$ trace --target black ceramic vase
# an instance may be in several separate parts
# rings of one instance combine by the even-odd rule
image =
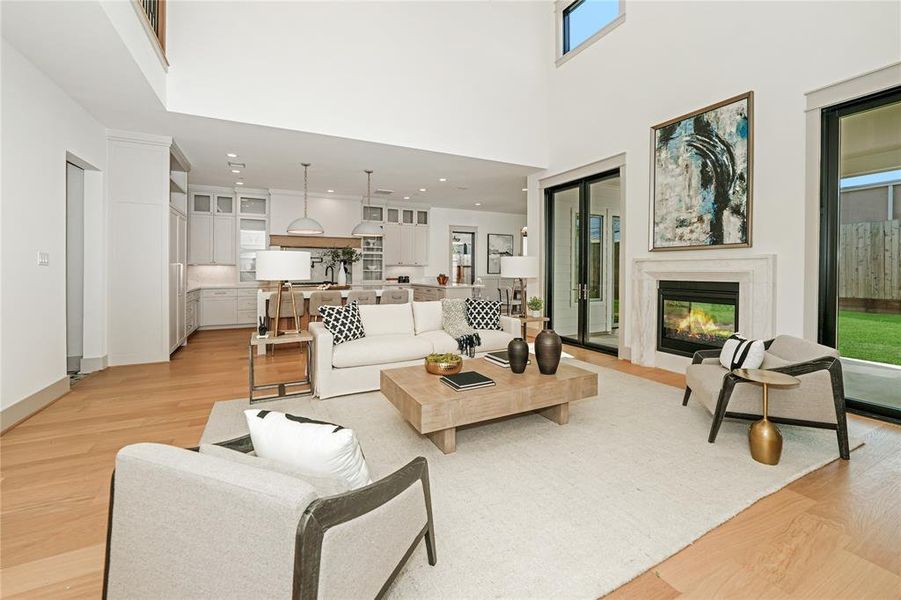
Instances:
[[[551,329],[545,329],[538,334],[535,340],[535,352],[539,370],[542,374],[549,375],[556,373],[560,360],[562,352],[562,342],[560,337]]]
[[[514,338],[508,345],[507,349],[510,368],[513,373],[520,374],[525,371],[529,357],[529,348],[527,343],[521,338]]]

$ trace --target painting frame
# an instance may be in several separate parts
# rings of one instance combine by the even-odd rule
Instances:
[[[753,243],[753,181],[754,149],[754,91],[750,90],[655,125],[650,128],[650,187],[649,252],[658,252],[696,250],[711,250],[729,248],[751,248]],[[728,243],[700,243],[680,245],[658,245],[657,216],[661,201],[657,194],[658,161],[657,134],[659,130],[742,101],[746,103],[747,122],[746,163],[744,170],[746,174],[746,190],[744,204],[746,235],[744,241]]]
[[[515,256],[514,234],[504,234],[488,233],[486,247],[486,262],[487,274],[492,275],[500,275],[501,271],[500,260],[501,256]]]

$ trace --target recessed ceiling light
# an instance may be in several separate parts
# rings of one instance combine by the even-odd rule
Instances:
[[[239,169],[232,169],[231,172],[235,174],[237,174],[241,172]]]
[[[235,182],[235,184],[241,186],[239,185],[244,185],[244,182],[240,181],[236,181],[238,182]]]
[[[476,206],[481,206],[481,203],[480,202],[476,202],[475,205]]]
[[[428,190],[425,188],[419,188],[419,191],[421,192],[425,192]]]
[[[448,180],[445,178],[439,178],[439,182],[445,182]]]
[[[410,196],[404,196],[403,199],[406,200],[410,200]]]
[[[237,154],[233,153],[227,153],[227,157],[230,158],[237,158],[238,156]]]
[[[522,188],[522,190],[520,191],[527,192],[528,190],[528,188]]]
[[[330,193],[334,193],[334,190],[332,189],[328,189],[327,192]]]

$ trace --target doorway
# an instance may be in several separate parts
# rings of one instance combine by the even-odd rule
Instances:
[[[80,372],[83,355],[84,289],[84,170],[70,162],[66,162],[66,328],[67,372],[71,375]]]
[[[619,344],[621,245],[622,218],[621,209],[621,177],[619,169],[550,188],[546,191],[546,215],[548,247],[546,270],[546,305],[551,327],[568,343],[587,347],[617,355]]]
[[[477,228],[460,226],[451,226],[450,231],[450,279],[453,284],[466,284],[471,285],[475,283],[476,255],[475,247],[477,236]]]
[[[821,211],[819,317],[819,338],[821,343],[837,348],[841,356],[845,393],[849,410],[898,421],[901,415],[901,248],[901,87],[822,110]]]

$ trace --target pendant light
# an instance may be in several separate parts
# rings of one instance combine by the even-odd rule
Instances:
[[[314,219],[308,217],[308,168],[311,163],[301,163],[304,169],[304,216],[293,221],[289,225],[286,232],[290,234],[311,235],[320,235],[324,233],[324,229],[320,223]]]
[[[376,222],[365,220],[365,206],[371,204],[371,178],[372,170],[366,170],[367,176],[367,192],[365,205],[361,199],[361,222],[352,230],[352,235],[360,237],[381,237],[384,235],[382,225]]]

